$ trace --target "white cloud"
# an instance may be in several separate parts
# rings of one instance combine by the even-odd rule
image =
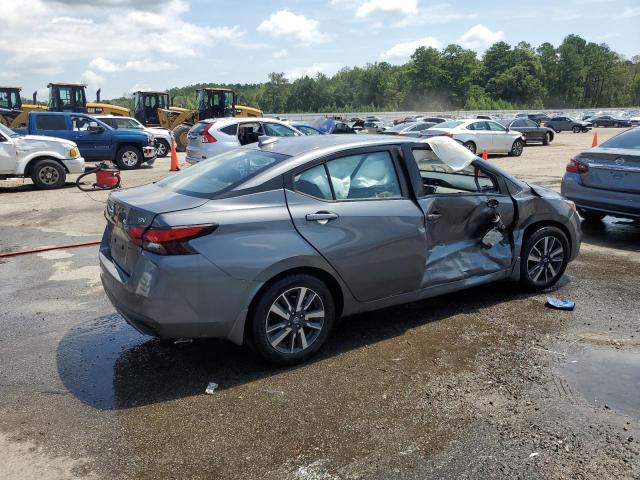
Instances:
[[[268,19],[261,22],[256,31],[270,34],[275,37],[284,37],[297,39],[307,44],[316,43],[323,43],[329,41],[329,36],[318,31],[319,21],[308,18],[303,15],[298,15],[286,9],[273,13]]]
[[[417,0],[367,0],[359,6],[356,11],[356,17],[365,17],[375,12],[392,13],[397,13],[405,15],[418,14]]]
[[[322,73],[330,75],[338,71],[342,66],[341,64],[337,63],[315,63],[309,66],[296,68],[286,73],[285,76],[288,80],[292,81],[296,79],[301,78],[305,76],[314,77],[317,73]]]
[[[129,61],[124,65],[124,70],[127,70],[139,72],[154,72],[174,70],[178,67],[175,64],[163,61],[157,61],[146,59],[143,60]]]
[[[109,73],[118,71],[120,68],[119,66],[106,59],[102,57],[97,57],[89,62],[88,68],[92,70]]]
[[[276,59],[278,59],[283,58],[288,56],[288,52],[286,49],[282,49],[272,53],[272,57]]]
[[[90,92],[97,89],[104,85],[105,79],[101,76],[91,70],[87,70],[82,74],[81,79],[82,83],[88,84],[88,89]]]
[[[640,7],[628,7],[623,10],[618,16],[618,18],[631,18],[635,17],[640,16]]]
[[[392,27],[401,28],[412,26],[440,24],[456,21],[472,19],[478,17],[477,13],[462,9],[444,3],[442,4],[434,4],[422,9],[416,14],[407,15],[391,24]]]
[[[381,58],[384,60],[400,60],[409,58],[415,51],[418,47],[431,47],[439,49],[443,46],[440,41],[433,37],[428,36],[414,41],[401,43],[395,45],[381,54]]]
[[[496,31],[494,32],[482,24],[478,24],[472,27],[459,38],[457,42],[464,47],[475,50],[481,50],[499,41],[503,40],[504,36],[504,31]]]

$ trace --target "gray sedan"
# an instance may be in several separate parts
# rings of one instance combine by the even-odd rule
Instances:
[[[568,163],[561,187],[562,193],[576,203],[581,216],[590,221],[600,221],[607,215],[624,218],[640,219],[640,129],[634,127],[604,142],[599,146],[579,154]]]
[[[255,144],[221,154],[153,184],[111,193],[105,210],[108,221],[100,248],[101,279],[108,298],[128,322],[139,331],[163,338],[190,337],[222,337],[238,344],[247,343],[265,359],[278,365],[305,361],[325,343],[337,318],[430,297],[498,280],[512,279],[537,292],[555,284],[579,251],[581,236],[575,205],[550,190],[525,184],[483,161],[449,138],[439,137],[423,141],[385,136],[344,136],[328,135],[276,139],[263,137]]]

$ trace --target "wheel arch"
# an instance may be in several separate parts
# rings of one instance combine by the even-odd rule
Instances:
[[[566,237],[569,244],[569,248],[572,252],[574,248],[573,241],[571,234],[568,228],[561,222],[551,219],[547,219],[534,222],[529,225],[524,229],[522,238],[522,242],[520,246],[520,255],[522,255],[522,251],[526,242],[527,238],[535,231],[541,228],[549,226],[558,228],[564,233]]]
[[[67,167],[62,160],[54,156],[48,155],[39,155],[30,159],[26,164],[23,173],[24,176],[30,176],[34,167],[39,161],[46,160],[52,160],[56,162],[61,165],[67,174],[70,173]]]

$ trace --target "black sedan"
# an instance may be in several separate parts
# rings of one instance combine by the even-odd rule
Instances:
[[[616,118],[610,115],[600,115],[590,118],[589,120],[592,124],[594,128],[597,127],[612,127],[616,128],[621,127],[630,127],[631,123],[629,120],[625,119]]]
[[[525,143],[540,142],[544,145],[548,145],[554,138],[555,133],[553,129],[539,126],[535,121],[525,118],[520,117],[514,119],[502,120],[499,122],[508,129],[522,133]]]

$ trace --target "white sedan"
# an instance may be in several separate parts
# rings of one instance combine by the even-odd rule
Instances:
[[[474,119],[468,119],[466,120],[452,120],[440,123],[422,132],[422,137],[441,136],[448,136],[458,141],[475,154],[478,154],[485,150],[489,153],[506,153],[513,156],[519,156],[523,153],[524,141],[521,133],[516,131],[507,129],[502,125],[492,120]]]

